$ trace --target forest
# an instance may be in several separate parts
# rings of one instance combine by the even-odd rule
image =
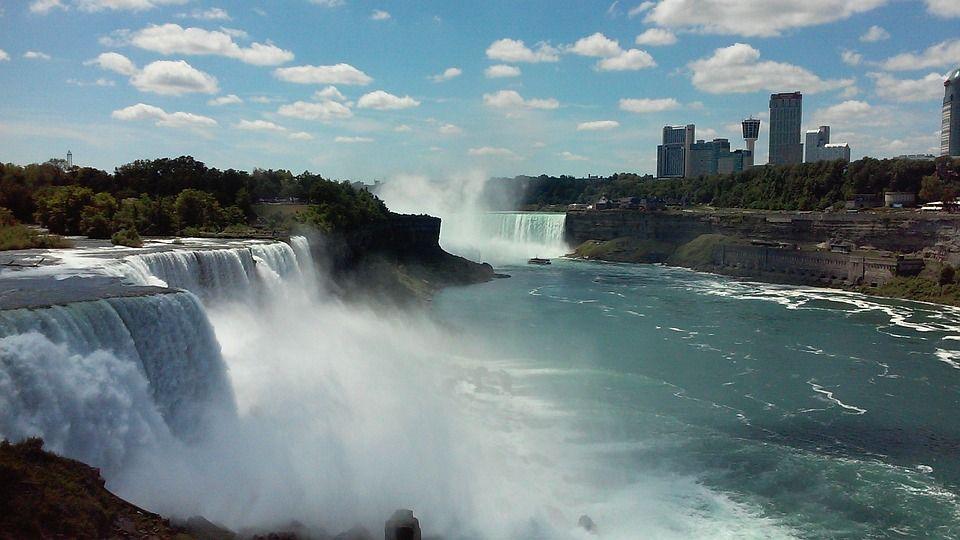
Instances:
[[[604,196],[608,198],[637,197],[657,197],[681,204],[719,207],[773,210],[819,210],[838,209],[856,194],[881,194],[885,191],[903,191],[917,193],[921,202],[951,200],[960,194],[960,160],[940,157],[936,161],[864,158],[850,163],[841,160],[785,166],[758,166],[734,174],[678,179],[657,179],[649,175],[642,176],[632,173],[620,173],[607,177],[582,179],[569,176],[551,176],[500,178],[490,183],[486,195],[489,200],[507,200],[510,193],[522,208],[530,209],[578,203],[589,204]]]

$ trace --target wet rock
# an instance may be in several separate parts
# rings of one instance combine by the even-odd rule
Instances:
[[[387,521],[385,525],[385,540],[421,540],[421,532],[418,519],[414,516],[412,510],[404,509],[398,509]]]

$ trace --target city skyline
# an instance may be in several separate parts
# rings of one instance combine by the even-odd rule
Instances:
[[[280,167],[369,181],[409,174],[440,176],[475,169],[496,176],[528,173],[607,174],[623,171],[654,174],[663,125],[696,124],[699,139],[729,138],[734,148],[742,147],[741,120],[754,115],[763,122],[754,163],[766,164],[770,121],[766,102],[772,93],[801,91],[805,100],[801,134],[824,125],[834,126],[833,138],[851,144],[853,159],[939,152],[943,79],[960,65],[960,42],[955,33],[960,7],[938,0],[899,2],[872,0],[853,6],[839,0],[775,8],[762,1],[746,1],[726,10],[718,0],[661,0],[657,2],[586,2],[558,9],[553,2],[490,2],[454,9],[440,1],[408,6],[393,3],[334,0],[292,0],[280,6],[262,2],[167,0],[38,0],[3,7],[0,17],[0,161],[35,162],[73,152],[76,164],[109,168],[137,159],[188,154],[217,167]]]

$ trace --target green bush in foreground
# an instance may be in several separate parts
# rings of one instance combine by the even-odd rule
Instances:
[[[136,229],[121,229],[112,235],[111,240],[112,244],[138,248],[143,246],[143,242]]]

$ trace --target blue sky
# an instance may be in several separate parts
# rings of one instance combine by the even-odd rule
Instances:
[[[832,126],[833,142],[850,142],[854,158],[937,152],[942,75],[960,64],[960,3],[956,0],[677,0],[598,2],[585,1],[441,1],[281,0],[252,2],[193,0],[5,0],[0,3],[0,162],[30,163],[73,152],[76,163],[109,169],[135,159],[189,154],[216,167],[308,169],[331,177],[370,181],[404,174],[447,176],[468,169],[491,175],[653,173],[661,128],[666,124],[696,123],[698,138],[729,137],[734,147],[742,147],[738,124],[746,115],[765,117],[771,91],[804,91],[804,130],[825,123]],[[766,123],[758,145],[758,162],[766,162]]]

